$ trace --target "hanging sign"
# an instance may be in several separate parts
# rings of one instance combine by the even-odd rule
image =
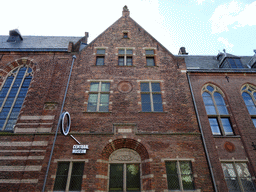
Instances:
[[[72,153],[75,154],[85,154],[87,149],[89,149],[88,145],[73,145],[73,148]]]
[[[60,121],[61,127],[61,131],[63,135],[67,136],[70,130],[71,122],[71,118],[69,113],[67,112],[63,112],[61,116],[61,123]],[[67,124],[65,128],[65,125],[65,118],[67,118]]]

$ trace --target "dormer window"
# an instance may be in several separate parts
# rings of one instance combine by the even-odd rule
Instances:
[[[244,68],[240,60],[240,58],[225,58],[225,59],[221,65],[220,68]]]

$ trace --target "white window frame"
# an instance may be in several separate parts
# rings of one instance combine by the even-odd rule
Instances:
[[[140,90],[140,94],[147,93],[149,93],[150,97],[150,99],[151,111],[149,112],[164,112],[162,111],[154,111],[153,95],[155,93],[160,94],[162,99],[162,91],[160,90],[160,92],[152,92],[152,83],[159,83],[160,87],[160,89],[161,89],[161,83],[158,81],[141,81],[140,84],[145,83],[149,83],[149,92],[145,92]],[[163,107],[163,98],[162,100],[162,109]],[[141,111],[144,112],[148,112],[146,111]],[[142,102],[141,100],[141,104],[142,106]]]
[[[132,65],[130,66],[133,66],[133,59],[134,51],[133,50],[136,48],[126,47],[118,47],[118,66],[121,66],[123,65],[119,65],[119,57],[124,57],[124,65],[122,66],[126,66],[127,66],[127,57],[132,57]],[[119,54],[119,50],[123,50],[122,49],[124,50],[124,54]],[[127,50],[132,50],[132,53],[133,54],[127,54]]]
[[[110,90],[107,92],[103,92],[101,91],[101,87],[102,83],[107,83],[111,84],[110,81],[90,81],[90,90],[91,88],[91,83],[99,83],[99,88],[97,92],[95,91],[89,91],[88,103],[86,104],[89,104],[89,100],[90,94],[98,94],[97,103],[96,111],[92,111],[95,112],[107,112],[105,111],[99,111],[100,103],[101,94],[107,94],[109,95],[109,99],[110,101],[110,95],[111,91]],[[110,104],[110,102],[109,100],[108,102],[108,108]],[[109,110],[108,111],[109,113]]]

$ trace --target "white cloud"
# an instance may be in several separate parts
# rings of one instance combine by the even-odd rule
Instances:
[[[219,36],[218,41],[224,44],[226,49],[229,49],[231,52],[232,48],[233,47],[235,46],[227,41],[229,40],[222,37],[220,37]]]
[[[211,18],[210,17],[210,21],[212,25],[212,33],[220,33],[225,31],[229,31],[229,26],[233,26],[231,27],[234,28],[243,27],[247,25],[249,26],[256,25],[256,19],[255,21],[256,14],[255,9],[256,11],[256,2],[254,2],[250,4],[244,5],[236,1],[232,1],[232,2],[218,6],[215,10]]]

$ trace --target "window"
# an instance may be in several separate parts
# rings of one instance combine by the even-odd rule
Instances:
[[[97,49],[97,53],[95,54],[97,54],[96,59],[96,65],[99,66],[103,66],[104,65],[105,53],[105,49]]]
[[[110,164],[110,168],[109,187],[109,191],[127,191],[132,192],[132,191],[136,192],[140,191],[140,164],[128,164],[125,163],[121,164]]]
[[[91,82],[90,89],[88,104],[87,109],[88,112],[108,112],[109,110],[109,97],[110,87],[110,83],[106,82]]]
[[[256,105],[255,107],[256,101],[256,87],[255,87],[251,85],[247,84],[242,87],[242,96],[247,108],[255,127],[256,127]]]
[[[123,191],[132,192],[137,192],[141,191],[140,168],[141,160],[140,156],[137,152],[130,149],[123,149],[125,148],[114,151],[110,156],[109,161],[109,191],[112,192],[119,192]]]
[[[133,52],[132,49],[127,49],[123,48],[125,49],[119,49],[118,52],[118,65],[121,66],[132,66],[132,56]]]
[[[213,85],[205,85],[203,88],[203,93],[202,95],[209,121],[213,135],[234,135],[231,125],[229,117],[229,114],[224,100],[222,95],[222,91],[217,87]]]
[[[169,161],[171,162],[166,162],[166,170],[167,176],[168,190],[178,190],[182,191],[187,190],[194,190],[194,186],[193,177],[192,173],[191,162],[187,161]]]
[[[15,125],[20,111],[24,100],[26,96],[30,83],[32,79],[32,69],[27,66],[23,66],[18,68],[17,68],[9,73],[7,78],[3,84],[3,85],[0,92],[0,122],[1,130],[8,131],[13,131]]]
[[[227,185],[230,192],[252,192],[256,190],[254,185],[249,171],[246,163],[222,163],[222,167]]]
[[[73,191],[73,192],[77,191],[81,191],[82,179],[83,178],[84,162],[61,162],[57,164],[59,165],[58,166],[55,181],[54,187],[53,191],[57,191],[61,192],[68,191]]]
[[[128,38],[128,32],[123,32],[123,38]]]
[[[147,66],[155,66],[155,57],[154,50],[145,50],[146,52],[146,62]]]
[[[244,68],[240,60],[240,58],[226,58],[221,67],[222,68]]]
[[[141,97],[142,111],[145,112],[161,112],[163,111],[162,100],[161,94],[160,83],[152,82],[142,82],[140,83],[141,93]]]

